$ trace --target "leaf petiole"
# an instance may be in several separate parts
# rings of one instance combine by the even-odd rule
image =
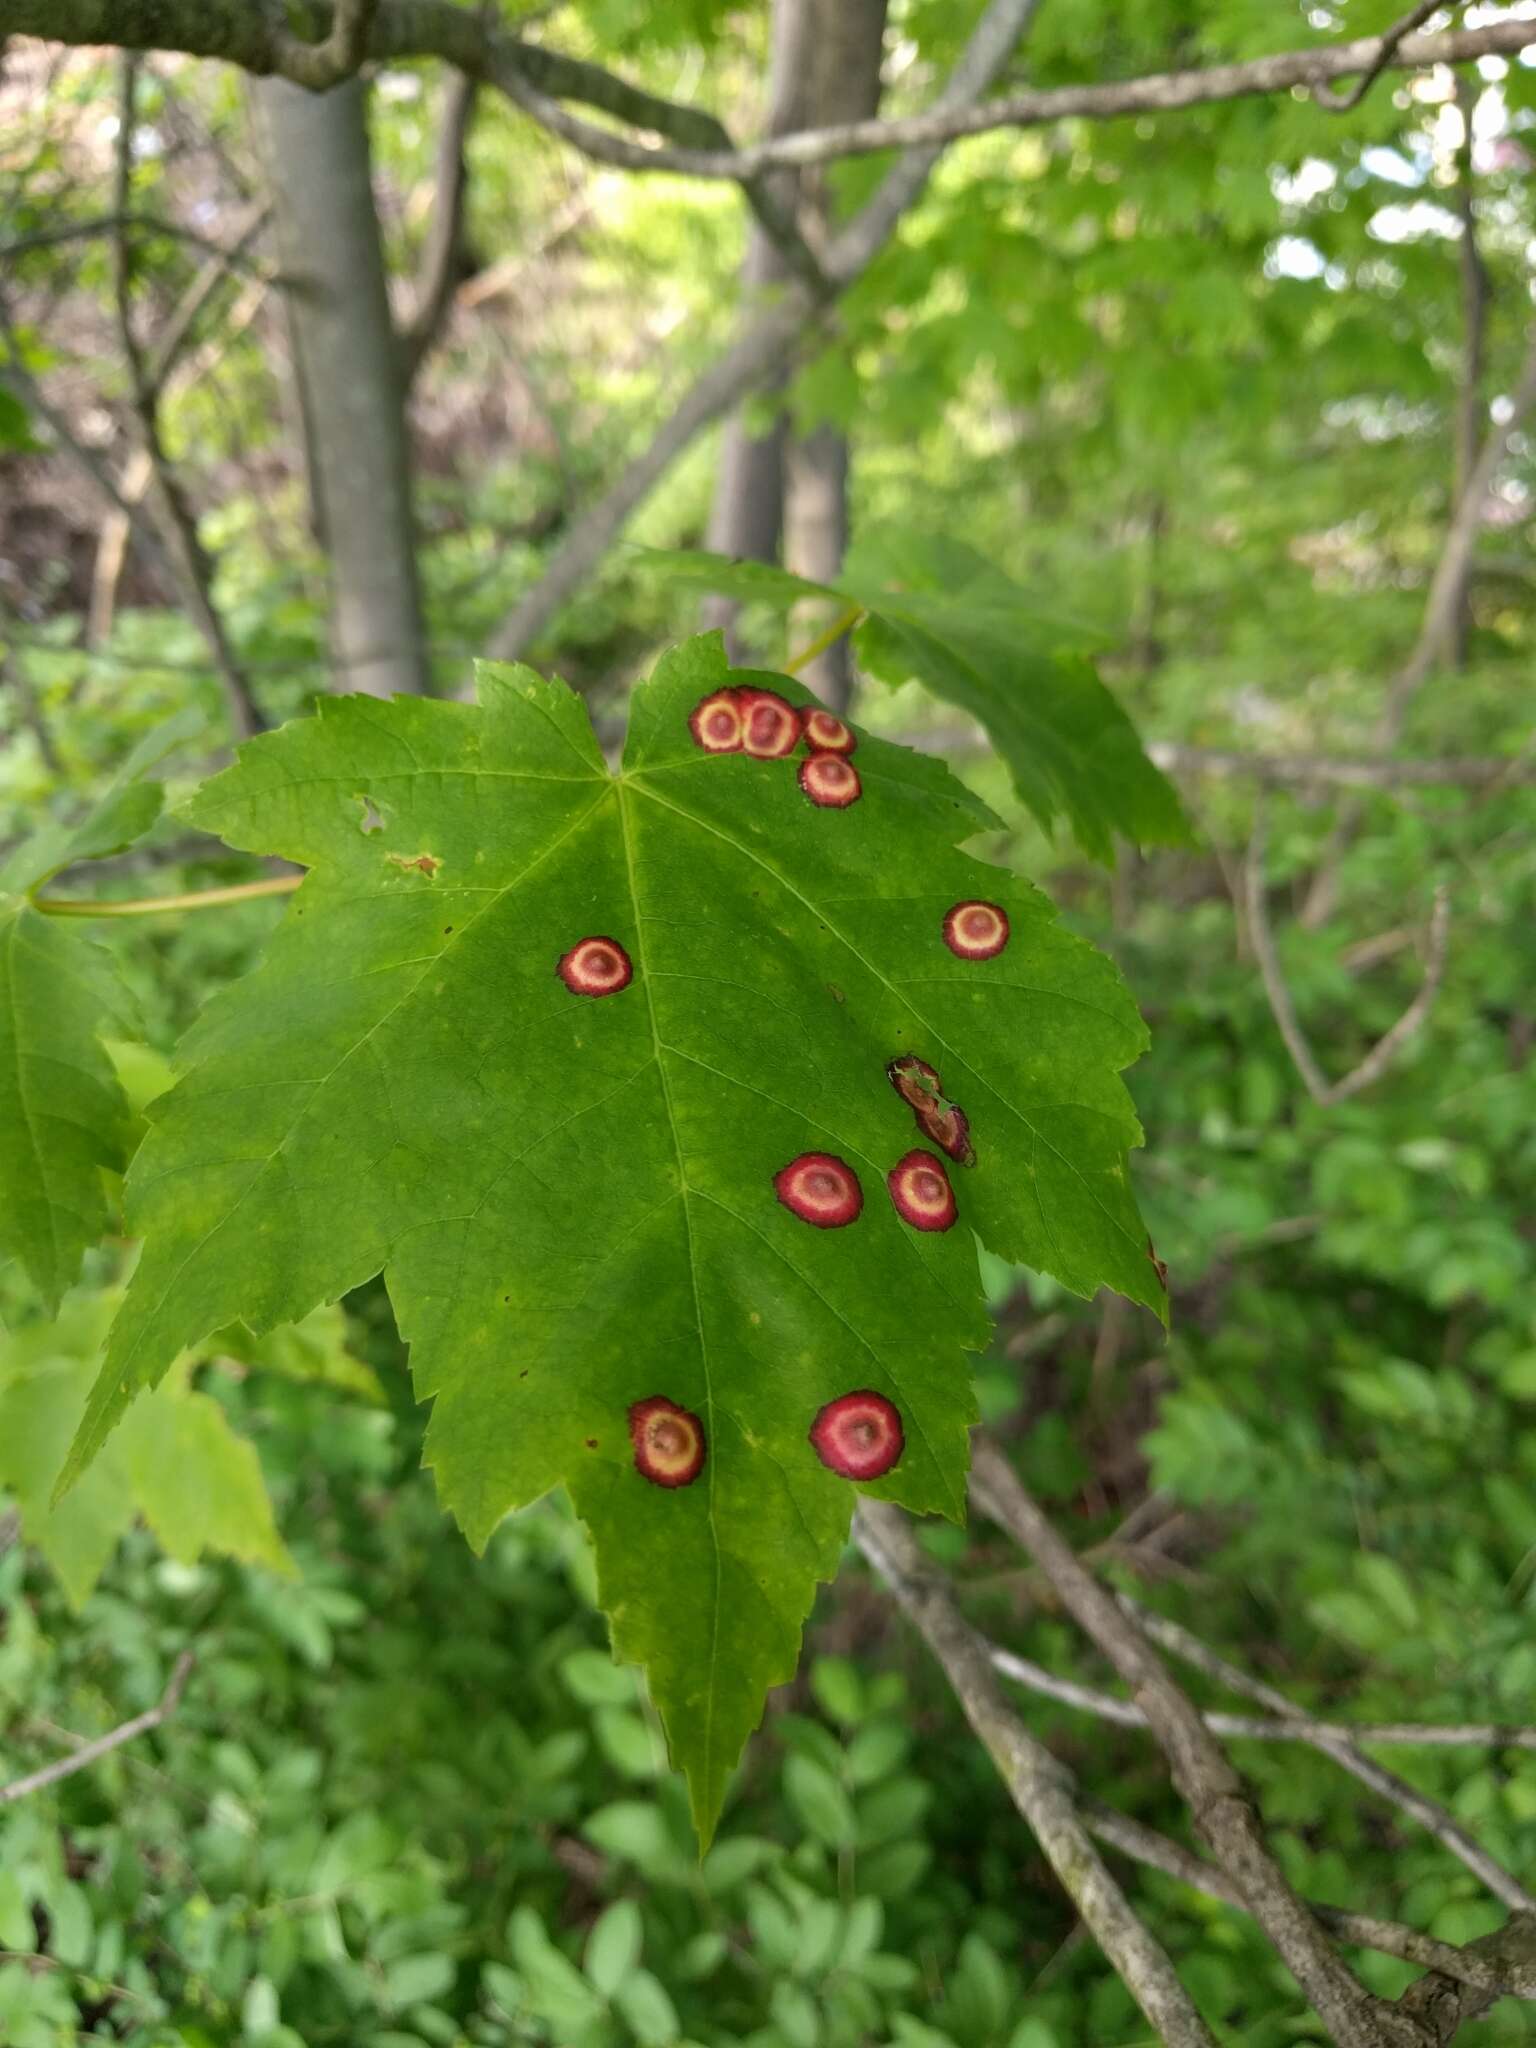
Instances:
[[[249,883],[162,897],[113,901],[52,898],[33,898],[32,907],[43,914],[66,917],[105,917],[142,915],[214,907],[255,898],[290,893],[300,886],[303,876],[284,876]]]
[[[796,674],[807,664],[859,624],[865,615],[865,608],[858,604],[852,604],[835,618],[824,632],[784,662],[783,672],[792,675]]]

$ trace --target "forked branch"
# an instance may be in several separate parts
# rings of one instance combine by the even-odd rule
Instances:
[[[985,1646],[961,1615],[946,1581],[925,1562],[903,1514],[888,1505],[866,1500],[855,1518],[855,1540],[941,1663],[975,1733],[993,1759],[1011,1797],[1088,1927],[1160,2038],[1170,2048],[1214,2048],[1214,2039],[1180,1982],[1165,1951],[1141,1921],[1102,1860],[1079,1813],[1070,1775],[1028,1732],[1007,1705],[988,1662]]]
[[[178,1656],[163,1695],[157,1705],[99,1737],[84,1742],[69,1755],[0,1787],[0,1806],[5,1806],[89,1767],[114,1750],[159,1727],[176,1712],[195,1661],[192,1651],[184,1651]]]
[[[1260,803],[1245,867],[1244,894],[1249,936],[1271,1012],[1293,1062],[1310,1096],[1321,1105],[1331,1106],[1360,1093],[1381,1078],[1405,1046],[1416,1036],[1430,1013],[1442,983],[1447,959],[1450,922],[1449,896],[1444,886],[1436,886],[1425,946],[1425,968],[1419,988],[1400,1016],[1349,1072],[1331,1083],[1323,1072],[1302,1025],[1280,963],[1269,919],[1264,864],[1266,841],[1264,811]]]

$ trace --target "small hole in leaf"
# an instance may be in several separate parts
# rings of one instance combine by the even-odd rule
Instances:
[[[362,813],[360,824],[360,828],[365,835],[383,830],[386,822],[386,816],[376,805],[371,797],[365,794],[359,793],[354,800],[360,805]]]

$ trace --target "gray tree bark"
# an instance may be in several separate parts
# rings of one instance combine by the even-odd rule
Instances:
[[[769,563],[778,559],[783,515],[785,417],[777,412],[766,430],[753,431],[747,406],[739,408],[728,420],[723,434],[713,504],[706,539],[710,550]],[[771,63],[765,134],[772,137],[808,126],[808,103],[805,92],[808,41],[818,0],[774,0]],[[760,227],[753,225],[741,272],[742,301],[751,303],[785,284],[790,274],[785,258]],[[724,627],[733,660],[744,656],[735,632],[738,602],[713,596],[703,606],[704,625]],[[776,195],[791,212],[796,208],[799,175],[782,172],[773,180]]]
[[[364,84],[353,78],[322,96],[271,77],[253,81],[252,90],[270,185],[300,398],[311,501],[318,536],[327,554],[331,581],[330,646],[338,687],[377,696],[426,692],[429,680],[416,561],[401,351],[392,322],[371,181]]]
[[[815,581],[836,579],[848,539],[849,450],[846,435],[827,427],[797,439],[781,413],[766,431],[752,431],[745,407],[730,419],[723,439],[707,543],[712,550],[772,562],[782,550],[785,566]],[[870,116],[877,112],[887,0],[776,0],[767,134],[772,135]],[[779,196],[795,212],[812,249],[821,250],[835,219],[827,169],[821,165],[779,181]],[[803,679],[837,710],[846,708],[853,680],[846,638],[805,666]],[[751,235],[742,273],[743,297],[756,297],[787,281],[785,259],[759,228]],[[725,626],[734,659],[744,655],[733,631],[738,605],[716,597],[704,607],[705,624]],[[809,604],[796,615],[806,638],[828,623],[828,607]]]

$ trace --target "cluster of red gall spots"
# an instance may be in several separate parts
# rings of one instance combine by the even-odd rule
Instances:
[[[614,939],[604,934],[582,938],[558,960],[556,971],[567,989],[574,994],[595,998],[616,994],[628,986],[633,978],[632,963],[625,949]]]
[[[803,736],[810,752],[799,768],[799,785],[812,802],[824,807],[845,808],[861,795],[860,780],[848,757],[858,744],[851,728],[822,708],[799,711],[773,692],[729,687],[701,700],[688,720],[695,742],[707,753],[745,752],[757,759],[785,758]],[[841,1395],[818,1410],[808,1438],[825,1467],[850,1481],[872,1481],[894,1468],[905,1448],[900,1411],[881,1394],[865,1388]],[[648,1482],[671,1489],[690,1485],[703,1470],[708,1446],[700,1417],[657,1394],[631,1404],[628,1415],[635,1467]],[[854,1170],[835,1154],[801,1154],[774,1175],[775,1196],[793,1215],[820,1229],[843,1228],[859,1218],[863,1191]],[[886,1073],[928,1137],[963,1166],[975,1164],[965,1112],[944,1098],[939,1073],[927,1062],[910,1053],[891,1060]],[[934,1154],[916,1148],[903,1156],[887,1174],[888,1193],[899,1215],[914,1228],[945,1232],[957,1221],[958,1205],[944,1165]],[[627,951],[612,937],[597,935],[580,940],[559,960],[557,972],[571,992],[593,998],[627,988],[634,972]],[[1011,934],[1006,911],[991,902],[971,901],[954,905],[943,920],[943,942],[961,959],[990,959],[1003,951]],[[1167,1272],[1147,1246],[1161,1279]]]
[[[958,1104],[945,1100],[939,1075],[933,1067],[915,1055],[901,1055],[889,1062],[885,1071],[894,1088],[911,1107],[919,1129],[961,1166],[973,1167],[976,1159],[968,1118]]]
[[[824,1405],[816,1414],[808,1438],[823,1464],[838,1475],[858,1482],[880,1477],[896,1464],[904,1450],[904,1430],[898,1409],[882,1395],[868,1389],[849,1392]],[[671,1490],[692,1484],[704,1467],[707,1450],[705,1433],[699,1416],[659,1394],[633,1403],[628,1412],[634,1466],[648,1482]]]
[[[853,1223],[863,1209],[863,1192],[856,1173],[844,1160],[827,1153],[810,1153],[799,1156],[775,1174],[773,1184],[778,1201],[798,1218],[820,1229],[841,1228]],[[957,1204],[943,1164],[934,1155],[919,1150],[907,1153],[887,1175],[887,1186],[894,1206],[906,1222],[923,1231],[948,1230],[957,1219]]]
[[[821,707],[796,708],[775,692],[743,686],[722,688],[700,700],[688,718],[694,742],[708,754],[744,753],[759,759],[787,758],[804,739],[808,752],[798,771],[799,786],[808,799],[819,807],[846,808],[862,794],[861,778],[848,758],[858,746],[855,733],[841,720]]]

